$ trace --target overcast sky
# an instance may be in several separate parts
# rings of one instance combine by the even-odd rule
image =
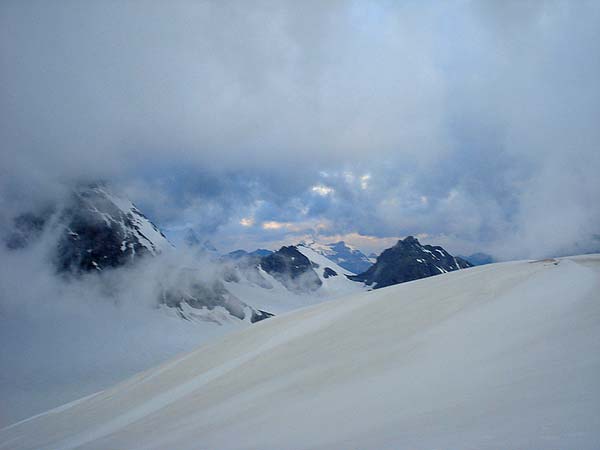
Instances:
[[[368,252],[389,246],[396,238],[412,234],[462,254],[482,250],[504,259],[569,254],[600,249],[600,1],[568,1],[341,2],[329,1],[152,2],[148,1],[3,1],[0,5],[0,161],[2,224],[16,211],[28,209],[76,181],[104,179],[124,191],[176,242],[190,226],[221,249],[271,247],[311,236],[325,241],[344,238]]]

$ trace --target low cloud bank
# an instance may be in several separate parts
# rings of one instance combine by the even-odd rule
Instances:
[[[147,2],[142,14],[135,5],[104,3],[75,7],[73,2],[47,3],[4,2],[0,7],[0,53],[2,60],[0,155],[0,225],[8,223],[13,212],[53,197],[74,182],[104,179],[125,189],[157,223],[175,235],[190,226],[223,242],[235,235],[257,242],[280,241],[283,231],[261,229],[264,222],[330,223],[324,235],[357,233],[381,238],[426,233],[458,252],[485,250],[501,258],[533,257],[598,250],[600,142],[597,120],[600,115],[598,54],[600,7],[594,2],[551,1],[530,3],[403,4],[270,2],[202,4]],[[256,227],[239,224],[251,216]]]

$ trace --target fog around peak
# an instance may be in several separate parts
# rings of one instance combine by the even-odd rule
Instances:
[[[308,236],[324,241],[338,236],[370,253],[399,237],[414,234],[459,253],[486,251],[501,259],[537,257],[599,251],[600,133],[597,124],[600,113],[600,62],[598,54],[600,8],[593,2],[453,2],[449,3],[279,2],[160,3],[80,3],[67,1],[48,3],[7,1],[0,6],[0,116],[1,226],[9,226],[13,214],[49,203],[75,183],[101,179],[122,190],[176,242],[191,227],[224,250],[281,245]]]

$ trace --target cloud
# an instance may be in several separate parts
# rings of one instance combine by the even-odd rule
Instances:
[[[290,223],[301,234],[309,223],[329,223],[333,234],[356,234],[381,238],[423,233],[459,249],[475,248],[494,252],[503,258],[534,257],[599,249],[599,180],[600,63],[598,53],[600,7],[593,2],[374,3],[370,2],[197,2],[146,2],[142,11],[135,3],[9,2],[0,5],[1,106],[0,155],[2,227],[17,209],[31,208],[61,194],[74,180],[105,179],[125,190],[161,226],[174,235],[188,227],[226,242],[272,238],[272,231],[239,222],[252,216],[256,223]]]
[[[330,187],[323,185],[316,185],[312,187],[311,186],[311,191],[316,194],[321,196],[324,197],[333,193],[334,189]]]
[[[250,217],[244,217],[240,220],[240,224],[245,227],[249,227],[254,225],[254,219]]]
[[[269,222],[265,222],[262,224],[262,228],[266,230],[278,230],[282,228],[287,228],[292,225],[289,223],[285,223],[274,221],[267,221]]]

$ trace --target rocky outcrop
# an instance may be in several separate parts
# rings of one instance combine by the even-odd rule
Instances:
[[[284,285],[289,290],[295,292],[309,292],[317,290],[322,284],[322,282],[313,267],[314,267],[310,260],[305,256],[294,246],[285,246],[275,252],[260,259],[260,267]]]
[[[380,288],[465,268],[472,267],[470,263],[458,257],[452,256],[440,246],[422,245],[412,235],[403,240],[399,240],[395,246],[385,250],[377,259],[376,263],[366,271],[356,276],[347,276],[352,280],[362,282],[374,288]]]

